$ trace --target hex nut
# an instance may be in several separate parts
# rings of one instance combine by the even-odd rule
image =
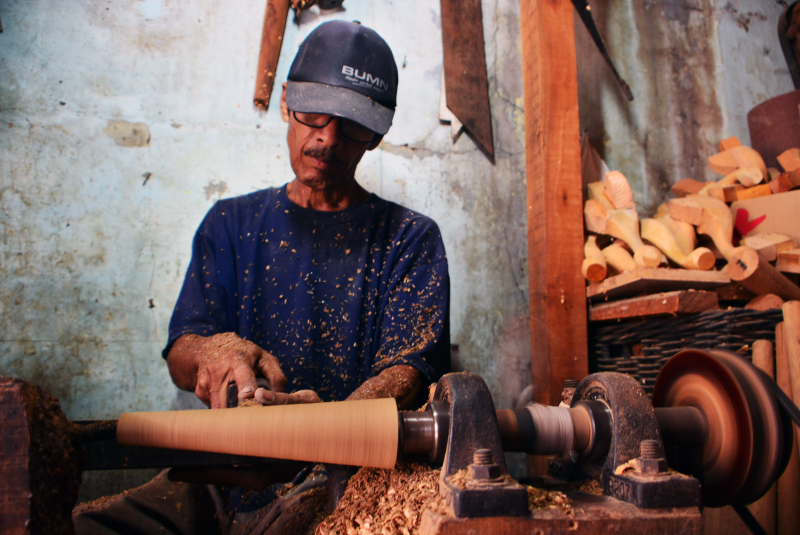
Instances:
[[[496,479],[501,476],[501,471],[499,465],[495,464],[482,465],[470,464],[468,467],[468,475],[470,479],[481,480],[487,480]]]
[[[635,463],[638,471],[644,474],[650,474],[663,473],[669,471],[667,460],[664,458],[646,459],[638,456]]]

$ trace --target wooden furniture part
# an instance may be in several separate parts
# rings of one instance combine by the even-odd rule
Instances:
[[[709,196],[726,203],[731,203],[739,200],[738,193],[745,188],[739,184],[735,184],[733,185],[728,185],[709,188],[705,193]]]
[[[276,406],[155,412],[122,413],[117,426],[117,440],[120,444],[200,451],[383,468],[393,468],[396,463],[398,444],[397,406],[393,398],[382,399]]]
[[[602,281],[606,277],[607,271],[607,263],[600,249],[596,243],[596,236],[589,236],[584,246],[584,254],[585,258],[582,265],[582,272],[585,278],[591,281],[596,282]]]
[[[768,535],[775,535],[777,526],[777,484],[774,484],[763,497],[748,506],[751,512]],[[758,340],[753,343],[752,352],[752,361],[754,366],[767,374],[770,378],[775,379],[775,361],[774,350],[772,342],[765,340]]]
[[[800,287],[792,283],[774,267],[765,260],[754,250],[748,247],[740,246],[735,251],[728,262],[727,271],[731,279],[740,283],[758,295],[770,293],[777,295],[784,299],[793,299],[800,300]]]
[[[719,309],[719,301],[716,292],[683,290],[678,291],[654,294],[609,302],[591,306],[589,312],[589,321],[602,321],[629,318],[637,318],[641,319],[682,314],[695,313]]]
[[[733,219],[729,208],[725,203],[709,197],[699,195],[691,198],[703,208],[703,213],[701,222],[697,227],[697,232],[709,236],[725,258],[728,260],[733,253],[734,247],[732,243],[733,235]]]
[[[616,209],[635,209],[635,205],[632,192],[628,181],[624,175],[618,171],[609,171],[604,178],[604,189],[609,198]]]
[[[586,289],[586,296],[593,301],[605,298],[611,299],[663,292],[692,289],[699,290],[712,289],[730,283],[730,279],[726,272],[655,268],[638,268],[638,269],[610,277],[599,283],[589,285]]]
[[[697,246],[697,235],[695,229],[691,224],[681,221],[677,221],[669,215],[667,204],[663,204],[658,207],[657,213],[653,218],[664,224],[672,233],[684,253],[689,255]]]
[[[736,191],[737,198],[735,199],[740,201],[770,195],[772,195],[772,189],[769,184],[763,184],[755,186]]]
[[[720,152],[722,152],[742,144],[736,136],[733,136],[722,140],[719,142]]]
[[[587,230],[598,234],[606,234],[606,225],[608,213],[604,206],[599,201],[592,199],[588,199],[584,205],[584,217]]]
[[[567,0],[544,2],[536,0],[520,0],[520,16],[524,94],[528,223],[528,244],[533,384],[543,386],[535,390],[535,401],[547,404],[558,404],[564,380],[587,376],[588,371],[587,325],[585,299],[585,280],[581,275],[583,237],[581,215],[582,200],[577,81],[573,4]]]
[[[800,486],[800,447],[795,439],[788,466],[777,482],[777,531],[779,535],[788,535],[796,532],[797,527],[800,526]],[[786,348],[786,344],[784,328],[784,323],[779,323],[776,327],[776,380],[779,386],[790,399],[794,399],[789,358]]]
[[[675,220],[687,223],[694,226],[701,225],[703,216],[703,207],[695,201],[696,197],[695,195],[677,199],[670,199],[667,204],[668,208],[668,214]]]
[[[273,87],[290,4],[290,0],[268,0],[267,3],[262,34],[254,98],[254,104],[257,108],[266,111],[269,105]]]
[[[587,186],[587,191],[588,199],[593,200],[598,202],[606,212],[616,209],[614,204],[608,194],[605,188],[605,183],[602,181],[589,183]]]
[[[717,181],[708,183],[697,193],[702,194],[713,188],[734,185],[738,183],[745,187],[752,187],[759,183],[764,179],[764,175],[758,167],[754,166],[747,166],[738,168],[724,176],[723,178]]]
[[[680,198],[689,195],[699,193],[707,184],[690,178],[686,178],[678,181],[671,187],[671,191],[675,196]]]
[[[613,270],[615,275],[623,272],[632,271],[638,268],[632,256],[624,246],[617,244],[613,244],[608,246],[601,251],[607,263]]]
[[[726,175],[741,167],[755,166],[761,170],[762,176],[766,176],[767,172],[767,167],[759,153],[751,148],[743,145],[730,148],[708,158],[708,167],[714,171],[722,175]]]
[[[686,255],[681,249],[675,237],[664,224],[655,219],[647,218],[640,221],[642,238],[656,246],[672,260],[684,268],[691,269],[707,270],[712,268],[715,264],[716,260],[713,253],[708,249],[704,247],[699,248]]]
[[[609,213],[606,225],[606,234],[622,240],[630,246],[634,252],[634,259],[639,267],[658,267],[661,263],[661,253],[656,247],[645,245],[642,241],[639,232],[639,224],[638,215],[635,209],[627,209],[623,210],[615,210]]]

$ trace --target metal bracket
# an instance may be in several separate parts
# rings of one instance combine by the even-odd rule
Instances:
[[[508,476],[494,407],[490,393],[483,380],[475,374],[458,373],[445,375],[438,383],[434,395],[434,400],[449,403],[450,414],[447,446],[440,478],[440,492],[458,517],[517,516],[529,514],[526,489]]]

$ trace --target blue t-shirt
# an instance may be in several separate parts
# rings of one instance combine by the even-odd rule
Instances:
[[[285,186],[220,201],[208,212],[193,240],[192,257],[170,324],[168,346],[162,351],[165,358],[176,339],[185,334],[210,335],[232,331],[276,356],[288,380],[286,392],[312,388],[325,401],[342,400],[366,380],[393,365],[406,364],[417,368],[430,383],[449,370],[449,277],[445,252],[438,226],[430,219],[372,194],[367,202],[340,211],[328,212],[305,209],[289,201]]]

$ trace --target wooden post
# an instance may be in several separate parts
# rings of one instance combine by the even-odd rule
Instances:
[[[778,535],[788,535],[796,532],[797,527],[800,526],[800,510],[797,505],[800,501],[800,455],[798,451],[798,444],[795,439],[789,462],[784,472],[779,479],[777,485],[777,531]],[[790,399],[794,401],[791,376],[791,367],[787,350],[784,328],[784,323],[779,323],[776,327],[776,379],[779,386]]]
[[[581,269],[583,254],[582,191],[581,183],[577,75],[572,3],[568,0],[521,0],[521,29],[525,118],[529,277],[532,350],[532,376],[536,402],[558,404],[565,379],[582,379],[588,372],[586,295]]]

